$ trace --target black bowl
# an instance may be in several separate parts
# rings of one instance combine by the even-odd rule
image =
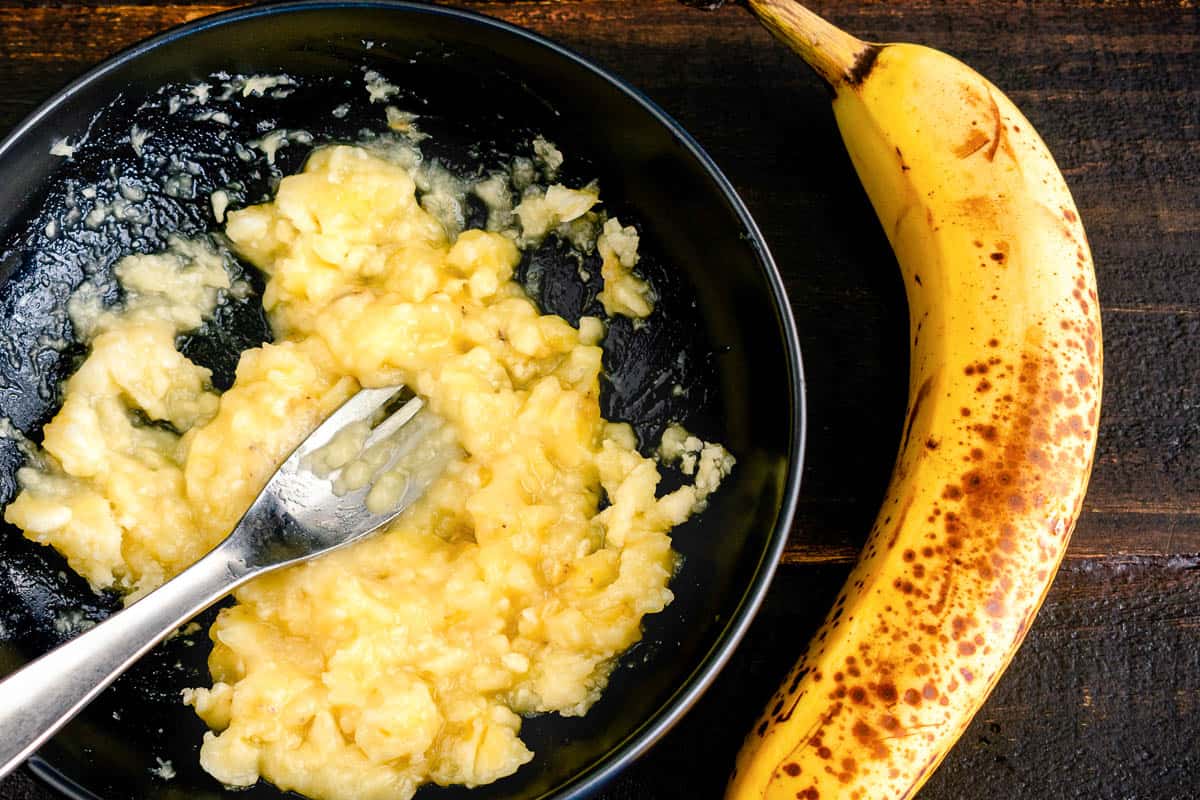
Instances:
[[[280,175],[299,169],[311,146],[295,138],[272,163],[236,158],[233,147],[262,133],[255,124],[310,132],[316,143],[357,138],[361,129],[383,129],[383,105],[368,103],[363,71],[376,69],[402,90],[391,103],[420,113],[429,153],[460,170],[487,169],[525,150],[539,132],[567,153],[565,183],[598,177],[607,209],[643,231],[643,268],[661,295],[657,311],[645,327],[614,320],[606,345],[605,414],[634,424],[647,451],[672,419],[730,448],[738,466],[705,513],[676,530],[674,539],[684,565],[671,584],[677,598],[665,612],[646,618],[643,641],[623,657],[603,698],[585,718],[538,717],[525,721],[523,735],[537,756],[513,776],[478,790],[424,788],[420,798],[586,797],[662,735],[698,698],[731,654],[762,599],[787,539],[799,484],[804,426],[801,354],[783,288],[764,241],[740,199],[701,148],[656,106],[622,81],[545,39],[480,15],[397,2],[279,4],[227,13],[182,26],[122,53],[61,91],[0,144],[0,415],[35,438],[57,406],[57,385],[80,355],[62,308],[83,276],[111,284],[111,265],[124,254],[162,249],[169,230],[192,234],[214,226],[207,195],[236,180],[235,205],[265,200]],[[234,796],[200,770],[196,754],[204,727],[179,700],[180,688],[207,684],[207,640],[203,633],[164,642],[31,759],[32,770],[70,796],[111,798],[278,798],[279,791],[263,783]],[[10,526],[0,541],[0,670],[9,671],[69,636],[80,620],[102,618],[120,605],[116,598],[93,595],[54,552],[30,543]],[[217,385],[228,385],[238,352],[269,337],[259,306],[253,301],[232,306],[214,323],[180,342],[187,355],[213,368]],[[527,258],[518,273],[546,309],[573,320],[595,307],[595,285],[581,284],[576,264],[550,244]],[[288,74],[299,84],[257,96],[200,101],[183,87],[219,73]],[[122,190],[142,197],[143,212],[92,228],[86,215]],[[19,455],[11,439],[0,439],[0,501],[11,500]],[[77,149],[68,161],[49,152],[62,136]],[[160,758],[178,772],[169,782],[150,774]],[[136,153],[130,134],[135,125],[147,135]],[[186,171],[190,185],[167,180]],[[224,108],[228,121],[204,115]]]

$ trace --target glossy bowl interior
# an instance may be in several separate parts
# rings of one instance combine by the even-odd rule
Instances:
[[[648,452],[667,423],[679,419],[701,436],[724,443],[738,458],[737,468],[704,514],[675,530],[675,546],[684,557],[668,610],[646,619],[644,640],[623,657],[602,700],[584,718],[540,717],[526,720],[522,735],[537,756],[514,776],[480,789],[425,787],[418,798],[584,797],[643,750],[689,707],[727,658],[762,598],[786,539],[798,487],[804,423],[799,348],[778,275],[757,229],[729,185],[695,143],[656,107],[620,81],[538,36],[475,15],[400,3],[320,3],[256,8],[198,21],[139,45],[98,68],[55,97],[0,144],[0,412],[34,439],[57,407],[56,383],[70,372],[80,353],[61,308],[83,276],[111,283],[111,266],[127,252],[161,250],[170,231],[191,234],[214,228],[208,193],[236,181],[235,205],[265,200],[279,176],[299,169],[311,147],[300,137],[279,151],[274,164],[236,158],[233,147],[272,129],[305,130],[317,143],[357,139],[363,130],[384,130],[383,104],[369,102],[364,73],[373,69],[402,89],[389,103],[419,113],[426,153],[460,170],[486,170],[527,149],[540,132],[567,154],[564,181],[570,185],[598,177],[607,210],[642,229],[645,270],[661,299],[645,327],[614,320],[608,337],[603,405],[607,417],[633,422]],[[196,752],[205,727],[178,699],[181,688],[207,684],[204,631],[162,644],[46,746],[31,764],[37,773],[73,796],[112,798],[261,798],[282,796],[269,784],[229,793],[198,768]],[[12,669],[119,606],[115,597],[93,595],[56,554],[7,527],[0,539],[0,672]],[[256,299],[229,306],[214,323],[180,341],[185,353],[214,369],[214,382],[227,387],[238,352],[269,336]],[[581,282],[575,262],[549,244],[525,259],[518,273],[544,307],[573,321],[595,306],[596,281]],[[185,84],[208,81],[218,93],[221,74],[287,74],[297,81],[288,91],[198,103]],[[149,211],[138,218],[88,226],[87,214],[122,188],[135,187]],[[20,457],[11,439],[0,439],[0,500],[11,500]],[[62,136],[78,147],[70,161],[48,152]],[[188,192],[166,180],[180,166],[192,176]],[[161,758],[177,773],[170,781],[151,774]],[[201,118],[216,107],[228,110],[228,123]],[[134,125],[146,136],[139,154],[130,143]]]

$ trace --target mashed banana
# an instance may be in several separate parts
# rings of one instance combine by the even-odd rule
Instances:
[[[602,419],[598,403],[603,325],[586,317],[578,331],[559,317],[543,315],[512,279],[520,237],[470,229],[454,238],[418,201],[410,169],[363,148],[340,146],[316,150],[303,173],[283,179],[274,202],[229,213],[226,234],[236,250],[269,276],[264,298],[277,341],[243,353],[233,388],[219,396],[210,389],[208,372],[177,352],[173,339],[211,314],[221,292],[236,290],[218,250],[198,242],[176,242],[168,253],[128,258],[117,269],[127,294],[122,308],[103,311],[94,292],[82,291],[71,309],[78,329],[91,343],[90,355],[65,387],[63,408],[46,429],[42,462],[21,469],[22,492],[5,513],[33,539],[56,547],[96,587],[116,587],[137,597],[181,570],[226,535],[280,461],[318,422],[360,387],[407,383],[449,424],[462,450],[422,499],[379,535],[311,562],[264,577],[244,586],[212,627],[211,687],[186,691],[185,698],[210,727],[200,754],[203,767],[226,785],[246,786],[262,778],[317,799],[406,799],[423,783],[479,785],[509,775],[533,756],[519,738],[521,715],[543,712],[582,715],[599,697],[617,656],[639,638],[641,617],[661,610],[673,599],[667,584],[677,564],[667,532],[697,510],[734,462],[718,445],[704,444],[705,482],[657,498],[658,465],[638,453],[631,428]],[[599,243],[608,273],[619,283],[604,301],[610,312],[649,314],[650,290],[627,270],[636,262],[636,238],[612,220]],[[549,215],[562,224],[591,206],[572,193],[569,207]],[[523,210],[540,210],[557,193],[542,191]]]

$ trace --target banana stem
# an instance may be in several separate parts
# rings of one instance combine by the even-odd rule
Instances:
[[[832,24],[793,0],[748,0],[748,6],[773,35],[795,51],[836,90],[843,84],[855,85],[861,81],[874,62],[879,46],[861,40]]]

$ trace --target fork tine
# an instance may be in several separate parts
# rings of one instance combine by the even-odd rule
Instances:
[[[391,436],[412,419],[421,409],[425,405],[420,397],[414,397],[373,429],[366,439],[362,447],[364,452],[377,443]]]
[[[349,399],[315,429],[309,435],[289,458],[298,460],[328,443],[342,428],[351,423],[368,418],[405,387],[401,386],[392,386],[375,389],[363,389]]]

